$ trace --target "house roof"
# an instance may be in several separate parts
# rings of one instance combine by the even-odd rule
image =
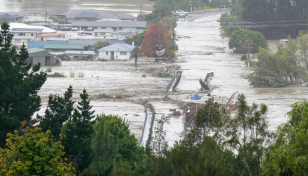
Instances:
[[[12,15],[5,13],[7,14],[4,14],[0,15],[0,17],[9,18],[9,19],[13,19],[16,18]]]
[[[72,26],[75,27],[115,27],[132,28],[146,28],[147,26],[147,21],[108,21],[94,22],[90,22],[74,21],[73,23],[72,21]]]
[[[23,17],[25,16],[25,12],[0,12],[0,15],[7,14],[14,16],[20,17],[24,16]]]
[[[124,44],[117,43],[110,45],[102,48],[97,51],[132,51],[135,47],[135,46],[127,44]]]
[[[94,29],[94,31],[92,32],[97,33],[110,33],[115,31],[112,29]]]
[[[76,18],[96,18],[98,16],[97,13],[98,12],[90,12],[84,11],[86,12],[81,12],[80,14],[76,14],[75,17]]]
[[[135,20],[136,18],[137,17],[124,13],[116,13],[116,15],[120,18],[118,19],[125,20]]]
[[[13,36],[13,39],[34,39],[34,37],[32,36]]]
[[[45,44],[68,44],[68,42],[66,41],[30,41],[28,47],[29,48],[44,48]]]
[[[53,37],[49,37],[51,38],[47,39],[47,41],[67,41],[70,39],[68,38],[63,38]]]
[[[50,33],[46,34],[42,34],[36,36],[38,37],[48,37],[59,36],[63,36],[67,33]]]
[[[38,32],[38,33],[43,31],[43,29],[33,28],[13,28],[12,27],[11,32]]]
[[[28,49],[28,53],[35,53],[36,52],[45,51],[45,49],[37,48],[30,48],[32,49]]]
[[[75,49],[78,50],[83,50],[84,48],[84,46],[83,45],[73,44],[45,44],[44,49],[62,49],[71,50],[69,49],[73,50]]]
[[[77,44],[88,45],[92,46],[99,41],[107,41],[111,44],[119,43],[123,43],[123,41],[110,39],[111,40],[107,39],[69,39],[68,42],[68,44]]]
[[[64,52],[50,52],[51,54],[56,55],[60,55],[64,54],[71,55],[93,55],[97,54],[93,51],[74,51],[68,50]]]
[[[30,57],[47,56],[53,56],[53,55],[46,51],[46,50],[38,48],[33,48],[28,50],[29,56]]]

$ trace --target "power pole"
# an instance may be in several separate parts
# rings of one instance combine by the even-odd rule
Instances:
[[[45,20],[45,24],[47,24],[47,11],[46,9]]]
[[[191,14],[192,12],[192,2],[190,0],[191,10]]]
[[[142,8],[143,4],[141,4],[140,7],[140,19],[143,17],[141,16],[142,14]]]
[[[222,14],[222,0],[220,1],[221,3],[221,8],[220,6],[221,12],[221,16]]]
[[[251,51],[253,49],[252,44],[252,40],[246,39],[244,45],[244,47],[243,47],[246,51],[248,58],[247,56],[248,60],[250,56],[249,57],[250,53],[250,49]]]

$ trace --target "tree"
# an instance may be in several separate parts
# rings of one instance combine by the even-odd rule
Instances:
[[[141,45],[141,50],[145,55],[150,56],[154,56],[155,50],[155,46],[158,45],[165,45],[165,46],[171,43],[171,37],[169,33],[167,28],[158,23],[155,23],[151,25],[148,30],[145,34],[145,37]]]
[[[151,143],[151,148],[155,155],[160,156],[160,157],[163,156],[164,150],[166,150],[168,146],[168,145],[165,139],[166,135],[166,131],[164,129],[164,125],[163,116],[158,120],[154,130],[154,137]]]
[[[303,31],[300,31],[299,33],[300,39],[299,44],[300,42],[299,49],[300,55],[300,59],[303,65],[308,69],[308,47],[307,34],[304,34]]]
[[[251,31],[247,29],[240,29],[240,30],[233,32],[231,36],[230,37],[229,44],[229,48],[231,49],[235,48],[237,52],[239,51],[239,47],[241,47],[237,44],[240,42],[242,42],[244,43],[246,39],[248,39],[252,40],[252,44],[253,50],[250,51],[253,52],[259,52],[259,47],[266,48],[264,49],[268,48],[267,41],[266,41],[264,36],[259,32]]]
[[[268,152],[263,156],[265,156],[262,163],[262,175],[267,175],[271,176],[278,175],[306,175],[308,171],[307,165],[308,161],[308,154],[307,147],[308,149],[307,139],[308,137],[307,133],[308,125],[308,104],[307,100],[303,100],[293,104],[292,109],[288,114],[289,119],[286,124],[279,126],[277,131],[275,132],[273,144],[270,146]]]
[[[41,116],[37,115],[37,118],[40,123],[40,127],[45,131],[50,130],[53,136],[57,139],[58,139],[64,122],[73,120],[72,119],[72,115],[74,108],[73,106],[75,102],[71,100],[73,94],[73,90],[71,84],[65,93],[64,92],[64,97],[60,97],[59,95],[51,95],[49,96],[48,105],[44,116]]]
[[[137,45],[132,51],[133,56],[134,54],[135,60],[135,68],[137,71],[137,62],[138,56],[139,56],[141,51],[139,46]]]
[[[264,49],[260,48],[260,52],[257,55],[258,60],[253,68],[253,72],[247,76],[248,80],[249,80],[251,85],[257,87],[281,87],[289,85],[295,85],[300,84],[304,82],[308,79],[308,75],[305,68],[300,64],[300,59],[297,54],[297,47],[294,41],[293,42],[290,36],[288,39],[288,44],[285,48],[281,45],[278,46],[278,50],[275,54],[271,54],[269,50]]]
[[[168,4],[164,1],[158,1],[154,4],[153,9],[153,15],[156,16],[160,19],[161,19],[166,16],[172,15],[171,10]]]
[[[115,167],[115,163],[118,163],[116,169],[117,171],[121,170],[120,165],[127,168],[127,164],[123,164],[127,162],[132,170],[135,169],[145,156],[143,147],[137,146],[137,140],[134,135],[130,135],[130,131],[128,128],[129,125],[126,120],[121,118],[117,116],[109,115],[102,114],[97,117],[97,122],[94,126],[95,132],[95,136],[92,141],[92,148],[94,152],[94,158],[92,163],[90,167],[84,172],[88,174],[99,175],[109,175],[113,172]],[[119,164],[120,161],[122,164]]]
[[[266,146],[270,143],[269,142],[271,135],[268,129],[268,124],[265,115],[267,111],[267,106],[261,103],[260,109],[257,104],[253,103],[252,106],[248,106],[244,94],[239,94],[237,102],[238,111],[235,117],[228,122],[223,128],[223,133],[218,138],[223,144],[224,148],[228,148],[237,152],[236,160],[237,164],[232,166],[232,170],[236,170],[242,175],[261,175],[261,170],[260,165],[262,161],[262,157],[266,150]]]
[[[100,49],[104,47],[108,46],[111,44],[107,41],[100,41],[96,42],[93,46],[93,50],[96,52]]]
[[[88,95],[85,89],[84,89],[82,94],[80,94],[81,101],[79,101],[76,109],[74,109],[74,113],[72,119],[73,120],[69,120],[65,127],[62,130],[65,136],[65,151],[68,156],[70,160],[74,160],[76,163],[79,171],[81,172],[85,169],[92,163],[93,153],[91,149],[91,138],[94,131],[92,126],[94,125],[95,121],[93,121],[94,115],[94,111],[91,111],[92,107],[90,104],[90,100],[88,100]]]
[[[9,33],[9,26],[6,22],[1,25],[0,44],[0,91],[0,146],[4,148],[5,140],[5,134],[11,132],[12,132],[20,127],[21,121],[25,120],[29,122],[31,121],[31,118],[36,111],[38,111],[41,105],[41,100],[37,93],[46,80],[47,78],[47,74],[40,70],[40,63],[32,66],[32,65],[25,62],[28,57],[28,53],[26,48],[24,45],[21,47],[21,51],[17,53],[15,48],[11,47],[11,43],[13,35]]]
[[[134,45],[139,46],[140,46],[144,38],[144,35],[146,31],[143,31],[143,32],[136,35],[132,37],[127,37],[124,39],[124,43],[131,44],[134,42]]]
[[[42,132],[42,129],[37,127],[26,127],[27,121],[22,122],[22,127],[19,131],[15,130],[13,134],[8,132],[7,144],[6,142],[7,149],[0,149],[0,169],[1,175],[11,175],[9,176],[18,175],[74,175],[75,171],[71,164],[67,164],[65,159],[62,158],[64,154],[63,149],[65,148],[61,145],[61,141],[54,141],[53,137],[50,131]],[[60,139],[64,138],[61,135]]]

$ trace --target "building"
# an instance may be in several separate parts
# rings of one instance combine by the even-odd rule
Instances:
[[[30,41],[28,47],[29,49],[33,48],[37,48],[44,49],[45,44],[68,44],[68,41],[64,41],[54,40],[52,41]]]
[[[119,43],[123,43],[124,42],[119,40],[99,39],[69,39],[68,42],[68,44],[77,44],[82,45],[84,46],[84,50],[87,51],[92,51],[93,49],[93,45],[99,41],[103,41],[102,42],[106,41],[110,43],[111,44]]]
[[[31,63],[33,65],[40,63],[42,67],[43,66],[50,66],[61,65],[61,61],[53,56],[53,55],[46,51],[46,50],[38,48],[33,48],[28,50],[29,56],[26,60],[27,63]]]
[[[33,40],[35,38],[31,36],[13,36],[12,43],[14,45],[20,47],[24,44],[27,49],[29,46],[29,42]]]
[[[133,16],[128,14],[122,13],[118,13],[102,11],[94,11],[74,10],[70,10],[72,11],[65,12],[61,14],[50,14],[50,17],[54,19],[55,20],[59,21],[72,23],[74,21],[95,21],[99,20],[104,21],[125,21],[127,20],[132,21],[136,20],[136,17]]]
[[[50,54],[57,55],[63,55],[63,54],[69,57],[73,60],[77,60],[81,59],[83,60],[87,59],[85,60],[90,60],[94,59],[94,58],[96,54],[94,51],[72,51],[68,50],[64,52],[50,52]]]
[[[132,55],[132,51],[135,47],[135,46],[127,44],[124,44],[116,43],[102,48],[98,50],[99,52],[99,57],[100,59],[104,59],[113,60],[113,59],[118,60],[128,60]]]
[[[68,50],[83,51],[84,49],[84,45],[78,44],[61,44],[55,43],[53,44],[46,44],[44,45],[44,49],[52,51],[60,51],[58,52],[64,51],[64,52]]]
[[[40,34],[36,36],[36,40],[41,41],[48,41],[48,39],[53,38],[65,38],[66,33],[48,33],[44,34]]]
[[[72,28],[77,28],[80,30],[92,30],[90,31],[97,29],[113,29],[114,31],[123,29],[124,28],[131,28],[142,29],[146,29],[148,28],[148,24],[147,21],[105,21],[91,22],[76,21],[72,22]]]
[[[8,22],[24,22],[25,20],[25,13],[23,12],[0,12],[0,18],[4,18],[8,20]]]

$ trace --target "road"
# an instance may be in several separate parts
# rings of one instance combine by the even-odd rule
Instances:
[[[186,17],[184,18],[180,18],[179,22],[180,21],[192,22],[198,19],[210,16],[214,16],[220,14],[221,12],[220,10],[215,11],[203,12],[194,14],[190,14]],[[227,12],[230,10],[228,9],[224,9],[223,11],[222,9],[222,14],[223,13]]]

